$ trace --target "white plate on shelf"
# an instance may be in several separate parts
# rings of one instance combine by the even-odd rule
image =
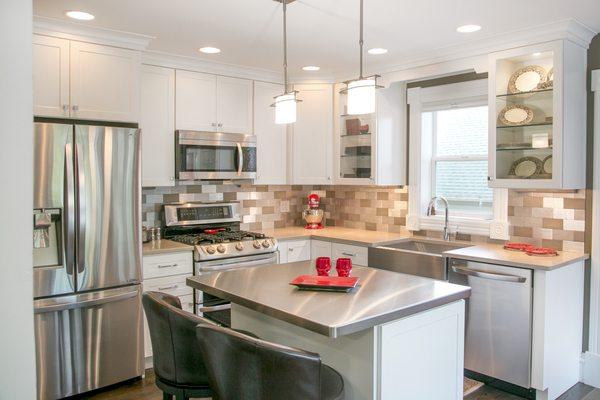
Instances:
[[[508,87],[508,92],[514,94],[533,91],[538,89],[538,85],[546,81],[547,73],[543,67],[536,65],[531,65],[522,68],[513,73],[509,80]]]
[[[521,105],[511,105],[505,107],[501,110],[499,115],[499,119],[502,124],[506,126],[515,126],[524,125],[530,123],[533,119],[533,110],[527,106]]]
[[[547,174],[552,174],[553,164],[552,159],[553,161],[552,155],[548,155],[543,161],[543,172]]]
[[[532,157],[523,157],[516,160],[512,165],[510,170],[509,175],[514,176],[518,178],[529,178],[540,173],[542,165],[541,167],[542,162],[538,158]]]

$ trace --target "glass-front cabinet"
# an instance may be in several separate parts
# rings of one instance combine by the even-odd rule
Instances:
[[[490,158],[489,171],[490,187],[499,187],[529,189],[576,189],[585,187],[585,157],[586,139],[585,126],[586,110],[585,68],[586,50],[570,41],[558,41],[519,48],[490,54],[489,95]]]
[[[339,92],[346,86],[341,84],[335,85],[334,110],[335,125],[334,132],[334,184],[380,185],[406,185],[406,123],[404,111],[406,109],[405,86],[399,82],[384,88],[378,89],[376,93],[376,111],[370,114],[352,115],[347,114],[347,95]]]

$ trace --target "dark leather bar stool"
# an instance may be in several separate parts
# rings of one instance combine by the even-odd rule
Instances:
[[[271,343],[219,326],[204,325],[197,326],[197,338],[205,361],[210,382],[214,392],[213,400],[336,400],[344,398],[344,380],[338,372],[322,363],[319,355],[301,350]]]
[[[209,380],[202,355],[196,339],[196,327],[200,324],[209,324],[206,320],[193,314],[183,311],[178,297],[159,292],[145,292],[142,301],[148,323],[152,345],[154,370],[156,377],[156,384],[163,392],[163,400],[172,400],[174,395],[177,400],[187,400],[191,398],[211,397],[213,393],[209,384]]]

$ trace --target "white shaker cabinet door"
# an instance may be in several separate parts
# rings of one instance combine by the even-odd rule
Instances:
[[[216,98],[217,83],[215,75],[201,73],[188,71],[176,70],[176,129],[181,130],[212,131],[216,131],[217,127]]]
[[[71,77],[71,117],[81,119],[91,119],[115,121],[137,122],[139,118],[140,82],[141,55],[139,51],[129,50],[75,41],[71,41]]]
[[[61,117],[69,117],[69,52],[70,44],[68,40],[45,36],[38,35],[34,35],[33,40],[33,89],[34,115],[38,116]]]
[[[283,93],[284,89],[283,85],[261,82],[254,82],[254,131],[257,141],[257,175],[256,184],[287,184],[287,136],[286,125],[279,124],[275,124],[275,108],[270,106],[274,101],[274,97]]]
[[[140,127],[142,131],[141,139],[142,155],[142,186],[174,186],[174,136],[175,124],[174,120],[175,106],[175,70],[162,67],[143,65],[141,76],[141,104]]]
[[[252,134],[252,129],[253,109],[252,105],[253,97],[253,83],[251,80],[219,76],[217,78],[217,94],[216,98],[217,104],[217,130],[221,132],[230,133]]]
[[[298,91],[298,98],[303,101],[297,104],[297,120],[292,129],[292,184],[332,184],[332,157],[333,121],[333,84],[300,84],[293,87]]]

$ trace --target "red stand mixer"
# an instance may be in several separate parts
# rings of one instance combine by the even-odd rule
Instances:
[[[303,217],[306,222],[305,229],[322,229],[323,227],[322,223],[324,216],[324,211],[321,209],[319,209],[320,201],[320,197],[316,194],[313,193],[308,196],[308,204],[307,209],[304,210],[302,214]]]

